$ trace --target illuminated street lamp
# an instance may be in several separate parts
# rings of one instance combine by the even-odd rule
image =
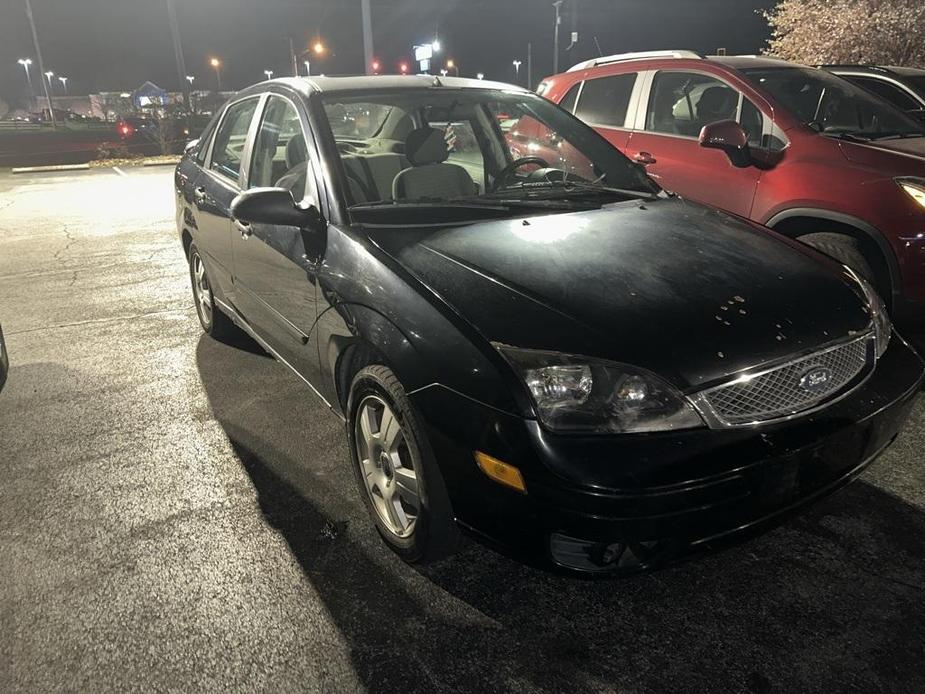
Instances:
[[[373,72],[373,74],[379,74],[379,69],[380,71],[381,66],[380,62],[377,60],[373,60],[371,64],[371,68]]]
[[[311,53],[320,58],[326,53],[327,49],[321,40],[317,40],[311,45],[310,49]],[[303,60],[306,70],[306,75],[311,76],[310,67],[310,60]]]
[[[214,70],[216,75],[217,89],[218,92],[221,92],[221,86],[220,69],[222,64],[220,60],[216,57],[212,57],[209,62],[211,66]]]
[[[484,79],[484,73],[480,72],[476,74],[477,78],[477,79],[482,80]]]
[[[66,85],[68,78],[63,76],[59,76],[58,78],[61,83],[62,83],[64,91],[64,94],[67,95],[67,87]]]
[[[512,61],[512,65],[514,66],[515,72],[515,80],[519,82],[519,69],[522,63],[523,62],[518,59],[516,59]]]
[[[190,83],[191,87],[195,79],[195,76],[189,75],[187,75],[186,78],[186,80]]]
[[[274,74],[272,70],[267,69],[263,71],[267,79],[268,80],[272,79],[272,75]]]
[[[409,68],[407,63],[406,62],[402,62],[399,67],[401,74],[407,74]]]
[[[432,51],[435,53],[439,53],[441,49],[441,44],[439,40],[440,39],[435,38],[433,42],[431,44]]]
[[[440,74],[445,77],[448,73],[448,69],[447,71],[445,68],[440,70]]]
[[[52,89],[51,89],[53,85],[52,78],[54,75],[53,71],[46,71],[44,74],[47,79],[49,86],[49,90],[52,91]]]
[[[454,74],[457,78],[459,75],[459,69],[457,65],[453,59],[447,59],[445,63],[446,70],[454,70]]]
[[[24,69],[26,74],[29,88],[30,96],[30,101],[34,99],[34,94],[33,87],[31,79],[31,75],[29,67],[32,63],[32,60],[29,58],[24,58],[17,61]]]

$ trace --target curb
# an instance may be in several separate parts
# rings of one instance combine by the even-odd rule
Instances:
[[[89,164],[71,164],[69,165],[51,165],[43,166],[21,167],[15,167],[10,171],[14,174],[23,173],[50,172],[57,171],[85,170],[90,168]]]
[[[142,167],[165,166],[175,166],[179,163],[180,159],[173,161],[143,162]]]

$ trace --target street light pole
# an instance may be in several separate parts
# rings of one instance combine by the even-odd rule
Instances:
[[[267,79],[268,80],[272,79],[272,75],[274,74],[272,70],[267,69],[263,71]]]
[[[221,82],[220,73],[221,61],[214,57],[210,59],[210,64],[213,68],[215,72],[216,76],[217,86],[217,92],[220,93],[221,91]]]
[[[166,0],[167,6],[169,24],[174,50],[177,71],[181,89],[183,93],[184,102],[188,112],[192,111],[191,99],[189,86],[187,82],[184,78],[187,74],[174,4],[174,0]]]
[[[68,79],[67,77],[59,76],[58,78],[61,82],[63,86],[64,91],[64,95],[67,96],[67,88],[66,84]]]
[[[364,48],[364,62],[367,74],[373,61],[374,54],[370,4],[369,0],[361,0],[361,7],[362,25]]]
[[[553,73],[558,74],[559,70],[558,66],[559,60],[559,32],[561,21],[561,17],[560,10],[564,0],[556,0],[552,3],[555,10],[554,45],[553,68]]]
[[[37,57],[40,73],[44,72],[44,66],[33,15],[30,0],[25,0],[25,7],[30,26]],[[57,123],[51,99],[51,95],[47,85],[43,80],[43,86],[48,102],[50,115],[53,128],[57,128]]]

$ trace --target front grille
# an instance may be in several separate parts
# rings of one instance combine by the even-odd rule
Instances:
[[[694,399],[700,409],[712,422],[721,426],[731,426],[761,422],[790,416],[811,409],[837,394],[858,378],[868,364],[873,362],[871,335],[865,336],[824,350],[768,370],[742,376],[731,382],[699,393]]]

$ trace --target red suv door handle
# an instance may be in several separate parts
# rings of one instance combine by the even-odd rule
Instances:
[[[657,160],[650,153],[643,151],[639,151],[634,157],[634,161],[641,164],[646,165],[655,164]]]

